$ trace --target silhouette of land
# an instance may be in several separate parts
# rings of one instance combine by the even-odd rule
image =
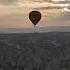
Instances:
[[[70,32],[47,32],[45,33],[23,33],[15,34],[16,33],[12,34],[14,33],[10,34],[0,34],[0,70],[70,70]]]

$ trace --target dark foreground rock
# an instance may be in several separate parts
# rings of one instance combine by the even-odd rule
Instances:
[[[33,33],[29,34],[31,33],[21,34],[0,34],[0,70],[70,70],[70,33],[58,32],[51,32],[47,33]]]

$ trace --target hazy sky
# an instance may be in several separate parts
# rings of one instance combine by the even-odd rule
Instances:
[[[7,5],[14,4],[19,0],[0,0],[0,4]]]
[[[42,6],[46,6],[47,3],[46,2],[42,3],[43,2],[39,3],[41,2],[37,3],[32,1],[37,1],[39,0],[35,0],[0,0],[0,28],[20,28],[29,27],[33,27],[33,25],[29,19],[29,13],[34,10],[36,10],[40,11],[42,15],[42,19],[40,21],[37,26],[44,26],[42,27],[47,26],[69,26],[70,24],[70,18],[69,18],[65,20],[64,17],[61,17],[61,19],[57,19],[57,21],[55,18],[59,17],[59,14],[61,14],[60,11],[61,13],[62,9],[54,9],[56,8],[52,9],[48,9],[44,8],[46,9],[40,9],[44,7]],[[40,8],[35,9],[31,9],[36,6],[37,8],[37,6]],[[53,18],[54,17],[54,20],[50,18]],[[43,0],[44,2],[45,1],[47,0]],[[41,1],[42,1],[42,0],[40,0],[38,1]],[[26,2],[28,3],[25,3]]]

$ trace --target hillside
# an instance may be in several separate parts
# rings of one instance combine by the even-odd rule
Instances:
[[[1,34],[14,33],[39,33],[52,32],[70,32],[70,26],[49,26],[45,27],[41,27],[29,28],[0,28],[0,34],[3,33]]]
[[[21,34],[23,33],[19,34],[0,34],[0,70],[70,70],[70,32],[49,32],[47,33],[25,33]]]

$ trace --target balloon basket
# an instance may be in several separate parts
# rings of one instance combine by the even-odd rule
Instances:
[[[34,33],[37,33],[37,28],[35,24],[34,27]]]
[[[35,29],[35,24],[34,27]]]

